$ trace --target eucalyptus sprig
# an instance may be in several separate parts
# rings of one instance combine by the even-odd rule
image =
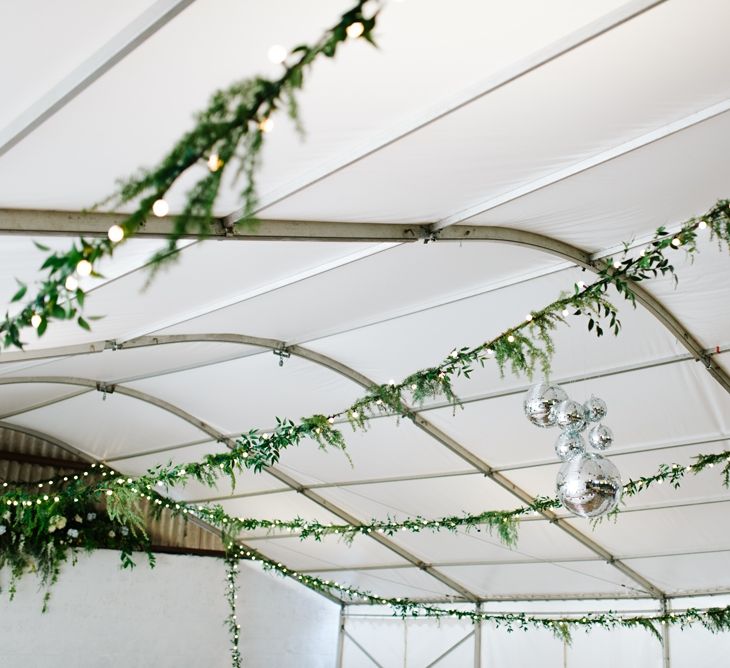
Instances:
[[[291,50],[282,64],[283,74],[273,79],[257,76],[239,81],[213,94],[206,108],[196,115],[194,127],[183,135],[157,165],[120,182],[117,191],[97,206],[106,205],[116,208],[130,204],[136,207],[122,222],[110,229],[109,238],[95,239],[80,239],[66,252],[49,253],[41,267],[46,275],[34,297],[16,314],[7,313],[0,330],[4,345],[22,348],[21,329],[34,326],[39,336],[43,335],[51,321],[76,319],[79,326],[89,330],[89,322],[83,315],[85,291],[78,287],[77,275],[95,275],[100,260],[111,256],[119,245],[136,234],[151,215],[165,215],[168,206],[163,197],[185,173],[199,165],[206,165],[206,173],[188,189],[182,211],[174,217],[164,248],[153,255],[149,263],[153,272],[173,258],[183,237],[194,234],[202,238],[208,235],[216,219],[213,212],[224,175],[232,170],[244,179],[242,224],[252,223],[256,204],[256,174],[266,135],[273,123],[272,118],[283,107],[300,129],[297,96],[304,84],[306,74],[313,63],[322,57],[333,58],[342,44],[349,39],[362,39],[374,44],[374,32],[380,8],[377,0],[358,0],[315,43],[298,45]],[[20,284],[12,302],[22,301],[27,291],[27,285]],[[51,249],[38,245],[44,252]]]

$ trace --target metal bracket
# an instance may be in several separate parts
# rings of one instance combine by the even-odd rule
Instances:
[[[112,394],[115,390],[115,384],[109,384],[102,382],[97,382],[96,386],[96,390],[102,393],[102,400],[106,400],[107,394]]]
[[[104,345],[105,349],[114,351],[118,350],[122,348],[122,344],[121,344],[115,340],[105,340]]]
[[[291,353],[284,348],[280,348],[282,349],[277,349],[272,351],[275,356],[279,357],[279,366],[283,368],[284,360],[291,357]]]
[[[423,240],[424,244],[435,241],[439,238],[440,234],[440,230],[434,230],[431,225],[420,225],[420,233],[419,238]]]
[[[223,236],[227,238],[233,237],[235,233],[235,229],[236,223],[229,218],[223,218],[219,220],[221,225],[222,229]]]

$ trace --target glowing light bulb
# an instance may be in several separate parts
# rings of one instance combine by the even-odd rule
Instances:
[[[701,220],[698,225],[699,230],[703,230],[707,228],[707,223],[705,220]]]
[[[42,318],[41,316],[37,314],[33,314],[30,321],[32,326],[37,329],[40,325],[42,322]]]
[[[207,163],[208,167],[211,172],[216,172],[223,165],[223,161],[219,157],[218,153],[213,152],[208,159]]]
[[[269,61],[275,64],[282,64],[286,59],[288,55],[288,51],[284,46],[277,44],[271,46],[268,50],[267,54]]]
[[[676,248],[680,246],[681,242],[679,238],[680,237],[676,237],[672,239],[671,244],[673,246]]]
[[[166,216],[169,212],[169,204],[163,199],[157,199],[154,203],[152,208],[154,215],[158,217],[162,217]]]
[[[110,227],[107,234],[110,241],[117,243],[121,241],[124,237],[124,231],[122,227],[115,224]]]
[[[514,336],[513,335],[509,335],[507,338],[507,340],[509,343],[513,343],[515,340]]]
[[[84,259],[78,263],[76,267],[76,271],[80,276],[84,277],[88,277],[92,272],[92,266],[90,262]]]
[[[562,314],[564,316],[568,316],[569,314],[569,310],[566,308],[567,309],[563,309]]]
[[[533,318],[531,314],[527,314],[526,319],[526,321],[531,322]]]
[[[79,285],[78,280],[74,276],[70,275],[66,278],[65,285],[64,283],[66,289],[71,292],[75,292]]]
[[[261,120],[259,124],[259,129],[264,133],[268,133],[272,131],[274,127],[274,121],[268,117]]]
[[[364,30],[364,26],[361,22],[356,22],[349,25],[346,29],[347,36],[354,39],[359,37],[363,34]]]

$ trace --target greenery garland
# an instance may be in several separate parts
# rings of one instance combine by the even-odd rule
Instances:
[[[300,573],[260,555],[256,552],[231,546],[231,555],[242,560],[259,561],[265,570],[275,572],[283,576],[292,577],[314,591],[342,597],[353,603],[362,603],[391,607],[395,616],[405,617],[446,618],[466,619],[475,623],[490,622],[509,631],[539,628],[550,630],[559,639],[568,643],[572,641],[572,630],[577,629],[589,630],[595,627],[607,629],[624,628],[642,628],[649,631],[661,642],[663,637],[656,626],[660,624],[676,625],[683,629],[692,625],[699,624],[713,633],[730,631],[730,606],[701,609],[691,608],[687,610],[649,615],[624,615],[611,612],[569,616],[532,615],[527,613],[494,613],[432,605],[400,597],[383,597],[364,590],[314,576]]]
[[[648,616],[627,616],[607,613],[576,617],[548,617],[521,613],[499,614],[439,607],[404,598],[384,597],[345,584],[300,573],[236,543],[241,531],[259,528],[297,530],[301,539],[313,537],[317,540],[332,533],[350,541],[357,535],[377,531],[391,535],[400,530],[415,532],[480,528],[495,529],[507,546],[517,543],[517,520],[526,514],[560,506],[557,499],[539,498],[533,503],[508,511],[486,511],[479,514],[430,519],[415,517],[400,521],[388,520],[355,525],[347,524],[334,525],[296,519],[291,521],[235,518],[227,514],[221,506],[202,506],[169,500],[153,489],[140,487],[139,480],[121,476],[103,465],[92,464],[87,471],[71,476],[60,476],[40,482],[26,483],[4,482],[0,502],[0,544],[0,566],[9,565],[11,569],[11,599],[14,593],[16,580],[27,572],[37,570],[45,590],[43,610],[47,607],[51,587],[58,578],[61,565],[82,548],[89,552],[102,547],[120,549],[123,567],[132,567],[131,551],[141,549],[146,550],[152,566],[155,561],[142,523],[141,502],[146,500],[151,517],[158,518],[163,508],[178,516],[199,518],[220,529],[226,549],[226,597],[229,613],[226,619],[233,668],[240,668],[242,660],[239,646],[240,626],[237,616],[238,562],[243,559],[261,563],[264,568],[295,579],[315,591],[345,597],[348,601],[390,606],[398,616],[469,619],[474,622],[487,621],[509,629],[546,628],[568,643],[574,628],[645,628],[660,637],[655,624],[664,623],[685,626],[698,623],[715,632],[730,630],[730,607]],[[695,474],[722,464],[724,486],[730,485],[730,455],[729,451],[696,456],[693,465],[662,464],[655,474],[631,480],[623,487],[623,496],[632,496],[665,481],[677,489],[688,472]]]
[[[229,633],[232,668],[241,668],[242,662],[242,656],[240,652],[240,625],[237,618],[237,602],[239,586],[238,583],[238,559],[228,556],[225,558],[226,570],[226,600],[229,607],[229,614],[226,619],[226,624]]]
[[[330,415],[312,415],[297,422],[276,417],[276,426],[270,433],[253,429],[242,435],[228,451],[205,456],[200,461],[179,465],[157,466],[142,478],[142,484],[171,486],[192,478],[212,488],[221,475],[228,476],[235,488],[236,473],[248,469],[258,472],[276,463],[284,449],[297,445],[307,438],[314,440],[321,448],[332,447],[345,451],[345,437],[335,424],[344,419],[355,430],[367,430],[370,418],[381,415],[399,415],[415,421],[417,415],[407,402],[420,406],[428,398],[443,398],[456,407],[460,403],[452,388],[453,377],[470,377],[477,365],[482,367],[490,360],[496,361],[502,375],[509,366],[513,373],[532,377],[537,370],[548,375],[554,349],[551,332],[570,315],[586,317],[588,330],[601,337],[606,326],[618,335],[621,326],[616,307],[608,300],[607,293],[611,286],[634,305],[635,298],[630,286],[659,275],[670,275],[677,279],[675,271],[665,252],[682,248],[693,257],[697,253],[697,232],[708,228],[710,237],[721,247],[730,248],[730,200],[721,200],[703,216],[686,221],[677,233],[668,233],[665,228],[659,228],[653,238],[636,258],[629,257],[630,246],[625,244],[623,256],[599,269],[599,278],[591,284],[576,284],[571,293],[561,294],[558,299],[538,310],[532,311],[524,321],[510,328],[491,340],[470,348],[455,349],[438,365],[415,372],[400,382],[374,385],[348,408]]]
[[[194,128],[182,136],[159,164],[120,183],[118,190],[98,206],[111,204],[116,207],[131,203],[137,207],[123,222],[110,228],[108,238],[90,240],[81,238],[65,253],[49,253],[40,268],[48,271],[34,297],[15,316],[7,314],[0,326],[0,332],[5,346],[24,347],[19,334],[22,329],[31,326],[42,336],[51,320],[75,320],[81,328],[90,329],[89,320],[83,317],[85,293],[78,285],[77,276],[98,275],[95,270],[102,258],[112,256],[115,249],[139,230],[150,215],[166,215],[168,206],[163,197],[184,173],[202,163],[207,165],[207,173],[188,190],[184,207],[174,219],[165,247],[150,259],[153,272],[176,255],[179,241],[187,235],[207,236],[214,221],[213,210],[225,173],[237,164],[237,176],[244,178],[243,203],[243,223],[251,223],[256,204],[256,172],[266,133],[271,129],[275,112],[283,106],[301,131],[296,95],[302,88],[307,70],[320,57],[334,57],[340,45],[349,39],[363,39],[374,44],[373,34],[381,5],[375,0],[359,0],[312,45],[298,45],[282,61],[284,71],[276,80],[258,76],[237,82],[213,94],[206,109],[196,115]],[[12,301],[17,302],[26,297],[27,285],[21,283]],[[48,247],[36,244],[42,251],[51,251]]]

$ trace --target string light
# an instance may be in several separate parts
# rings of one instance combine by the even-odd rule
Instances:
[[[75,292],[79,285],[78,280],[74,276],[70,275],[66,278],[65,284],[65,288],[70,292]]]
[[[152,209],[154,215],[158,217],[162,217],[166,216],[169,212],[169,205],[166,200],[162,199],[157,199],[154,203]]]
[[[214,152],[209,156],[207,163],[208,167],[211,172],[217,172],[223,164],[223,162],[220,158],[218,153]]]
[[[124,237],[124,231],[122,227],[115,224],[110,227],[107,233],[109,240],[114,243],[119,243]]]
[[[347,36],[353,39],[360,37],[364,32],[364,25],[360,22],[355,22],[350,24],[346,29]]]
[[[87,277],[91,275],[93,267],[91,263],[87,259],[83,259],[76,265],[76,271],[79,275],[83,277]]]
[[[674,237],[671,242],[671,245],[675,247],[676,248],[680,246],[681,242],[682,241],[678,238],[680,237]]]
[[[30,321],[33,328],[38,329],[42,322],[42,318],[39,314],[35,313],[31,316],[31,319]]]
[[[272,119],[268,117],[266,117],[259,122],[259,129],[264,133],[268,133],[272,131],[274,127],[274,123]]]
[[[286,59],[288,55],[287,49],[281,45],[275,44],[270,47],[267,53],[268,58],[271,63],[275,64],[282,64]]]
[[[703,230],[707,228],[707,223],[704,219],[700,221],[698,225],[698,229]]]

